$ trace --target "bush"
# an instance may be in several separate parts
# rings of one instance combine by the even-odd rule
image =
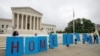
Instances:
[[[56,31],[56,33],[63,33],[65,31]]]

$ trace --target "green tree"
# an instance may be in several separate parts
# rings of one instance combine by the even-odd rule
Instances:
[[[92,22],[90,22],[92,21],[84,18],[76,18],[78,19],[74,20],[75,24],[75,32],[80,33],[90,33],[95,31],[95,26],[93,25],[96,25]],[[73,20],[68,23],[68,27],[65,28],[65,32],[67,32],[72,33],[73,31]],[[82,22],[84,23],[81,23]]]

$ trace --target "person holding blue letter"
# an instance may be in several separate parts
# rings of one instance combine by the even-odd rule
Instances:
[[[18,36],[19,35],[17,31],[14,31],[12,35],[13,36]]]
[[[94,38],[94,45],[96,42],[100,42],[98,40],[98,36],[95,32],[93,36]]]
[[[63,45],[66,45],[68,48],[70,43],[68,42],[71,42],[70,38],[71,40],[70,35],[71,34],[66,33],[64,34],[63,35]]]
[[[6,56],[21,56],[24,52],[23,45],[24,47],[23,43],[24,45],[23,41],[23,37],[19,36],[8,36],[6,40]],[[16,37],[17,37],[17,38],[16,39]]]
[[[52,49],[56,47],[58,47],[57,35],[56,34],[52,34],[52,32],[49,36],[49,48]]]

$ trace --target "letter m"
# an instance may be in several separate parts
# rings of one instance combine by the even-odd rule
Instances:
[[[46,46],[46,40],[40,40],[40,49],[43,48],[47,47]]]

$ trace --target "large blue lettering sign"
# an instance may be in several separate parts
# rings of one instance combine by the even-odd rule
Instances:
[[[63,34],[63,45],[72,44],[73,44],[73,35],[71,34]]]
[[[29,37],[27,36],[25,40],[25,54],[34,54],[38,53],[38,38],[36,37]]]
[[[80,34],[79,33],[75,33],[77,41],[80,41]]]
[[[67,42],[66,37],[67,39],[67,34],[64,33],[63,36],[63,40],[62,38],[63,44],[64,45],[68,44],[65,42]]]
[[[85,42],[86,41],[87,43],[87,37],[88,37],[87,33],[84,33],[83,36],[83,41]]]
[[[73,34],[68,34],[68,36],[69,44],[73,44],[74,43],[73,40]]]
[[[96,40],[96,44],[99,44],[99,39],[97,35]]]
[[[38,46],[39,44],[38,48],[39,52],[44,51],[48,50],[47,49],[47,37],[45,36],[38,36]]]
[[[23,37],[19,36],[8,36],[6,40],[6,56],[21,56],[23,53]]]
[[[51,48],[58,47],[58,43],[57,36],[56,34],[50,34],[49,37],[49,48]]]
[[[91,44],[92,44],[92,36],[90,34],[87,38],[88,43]]]

